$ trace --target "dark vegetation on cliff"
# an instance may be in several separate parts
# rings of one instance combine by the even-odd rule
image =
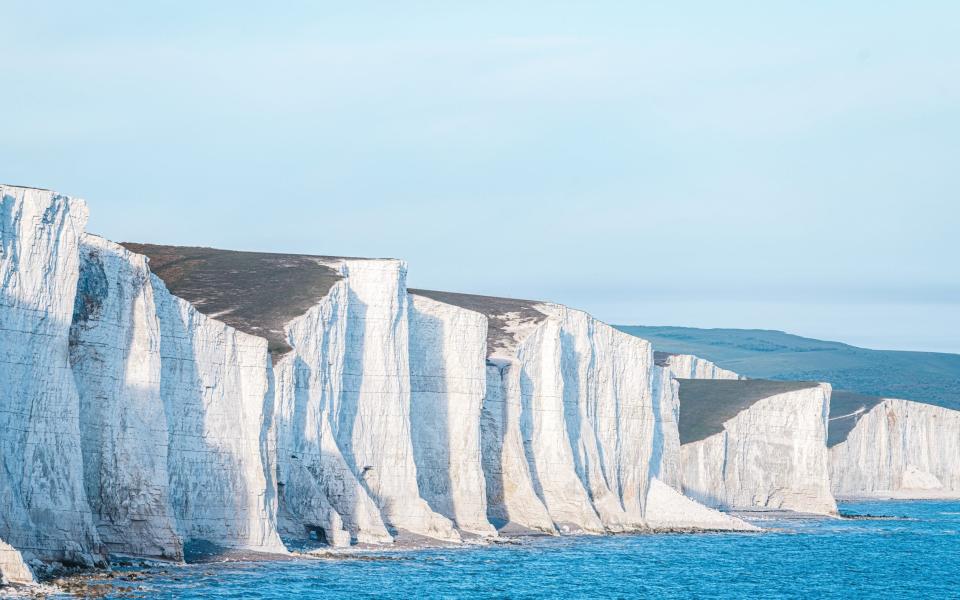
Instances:
[[[805,381],[741,380],[693,379],[679,379],[680,408],[678,425],[681,444],[699,441],[722,431],[724,423],[762,399],[789,392],[818,386],[817,382]]]
[[[509,331],[509,321],[518,321],[529,324],[539,323],[547,317],[534,307],[540,302],[535,301],[429,290],[408,289],[410,293],[483,314],[488,318],[487,352],[489,356],[497,348],[505,349],[512,347],[516,342],[515,336]]]
[[[271,353],[282,354],[290,350],[285,338],[284,325],[307,311],[327,294],[341,276],[325,263],[342,260],[334,257],[235,251],[200,247],[187,247],[124,242],[123,246],[133,252],[145,255],[150,259],[149,267],[165,284],[171,293],[188,301],[204,314],[217,319],[243,332],[266,338]]]

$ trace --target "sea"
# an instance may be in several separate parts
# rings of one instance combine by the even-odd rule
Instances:
[[[362,553],[350,558],[300,559],[278,562],[236,562],[199,564],[152,570],[117,570],[112,577],[90,581],[90,590],[105,598],[211,599],[374,598],[835,598],[960,598],[960,501],[873,501],[840,504],[844,518],[752,517],[766,531],[759,533],[656,534],[525,538],[513,543],[443,549]]]

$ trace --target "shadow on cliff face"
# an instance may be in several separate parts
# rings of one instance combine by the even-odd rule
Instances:
[[[288,423],[284,425],[282,432],[278,427],[278,436],[282,436],[276,441],[279,502],[279,509],[284,518],[292,519],[303,530],[291,530],[281,532],[300,543],[310,538],[309,527],[318,525],[310,515],[304,514],[295,497],[297,491],[291,480],[294,476],[296,464],[301,464],[305,467],[297,471],[299,476],[312,476],[309,467],[319,460],[321,450],[320,431],[310,432],[308,430],[308,414],[311,405],[309,391],[311,381],[312,369],[300,356],[295,355],[291,374],[292,380],[288,385],[293,387],[293,404]],[[301,444],[294,446],[287,444],[294,439],[301,439]],[[311,439],[315,440],[315,445],[311,446],[305,442]],[[312,438],[308,436],[308,432],[316,435]],[[323,418],[315,414],[314,419]],[[275,378],[271,374],[271,382]]]
[[[451,468],[451,447],[448,399],[450,390],[444,361],[445,351],[445,326],[442,319],[420,312],[414,312],[415,316],[410,321],[409,361],[410,365],[411,405],[410,409],[414,459],[420,496],[426,500],[431,510],[455,520],[456,510],[456,499],[452,493]]]
[[[218,386],[224,385],[225,373],[219,373],[216,382],[206,382],[197,368],[197,358],[201,351],[197,348],[190,329],[198,315],[189,311],[184,315],[173,296],[157,294],[158,313],[161,327],[161,394],[166,412],[169,440],[168,462],[171,502],[184,542],[184,553],[192,545],[207,544],[212,546],[251,545],[249,510],[245,503],[249,493],[242,475],[243,469],[236,455],[237,451],[247,449],[242,439],[218,439],[218,424],[210,421],[211,408],[215,408]],[[226,420],[241,420],[241,412],[237,410],[217,416]]]
[[[0,371],[3,376],[0,386],[0,538],[26,555],[83,567],[104,565],[106,554],[93,523],[82,481],[83,468],[79,426],[79,401],[69,363],[69,334],[71,311],[75,290],[66,284],[75,276],[68,254],[77,252],[78,222],[70,215],[71,205],[66,197],[54,196],[39,219],[31,219],[24,202],[5,192],[0,200]]]
[[[652,388],[652,412],[655,416],[653,423],[652,450],[648,474],[649,478],[662,478],[662,473],[665,445],[665,433],[662,419],[664,384],[665,380],[668,387],[675,385],[669,371],[665,374],[656,370],[666,368],[658,366],[654,369],[654,378]],[[641,503],[645,504],[647,499],[643,498]]]
[[[259,435],[260,462],[265,483],[263,507],[272,507],[276,512],[279,508],[279,494],[277,476],[276,431],[274,427],[274,421],[276,397],[276,385],[273,361],[277,356],[273,353],[268,353],[265,367],[268,386],[262,405],[260,418],[261,428]],[[272,522],[276,524],[279,516],[274,512]]]
[[[520,411],[520,429],[524,452],[534,492],[542,502],[546,503],[543,487],[537,465],[533,444],[534,422],[535,413],[532,405],[532,401],[537,392],[535,384],[527,371],[527,366],[521,362],[519,379]]]
[[[374,465],[358,463],[354,446],[354,433],[359,421],[360,428],[368,427],[369,423],[362,422],[377,416],[360,414],[363,393],[364,363],[364,354],[366,339],[365,322],[367,318],[368,307],[351,288],[348,292],[346,315],[345,343],[340,393],[337,399],[331,420],[335,438],[343,459],[363,489],[379,509],[382,516],[389,513],[389,507],[384,504],[380,494],[380,474]],[[391,536],[396,536],[399,532],[384,518],[384,525]],[[363,508],[358,497],[354,502],[354,510],[359,513]]]
[[[561,353],[560,358],[560,367],[563,385],[563,406],[564,420],[572,452],[575,471],[581,482],[588,484],[588,465],[584,463],[589,459],[589,453],[583,451],[582,444],[586,443],[581,439],[581,421],[583,417],[580,412],[580,404],[581,386],[579,372],[580,353],[575,350],[575,338],[567,332],[561,329],[560,334]],[[585,484],[585,489],[592,499],[592,486]],[[597,447],[597,456],[602,456],[602,448]],[[602,461],[599,466],[602,471],[603,467]],[[591,367],[593,358],[591,355]]]
[[[481,406],[480,420],[481,424],[481,459],[486,488],[488,521],[499,530],[508,525],[510,516],[505,513],[504,494],[503,459],[504,432],[507,415],[507,407],[505,399],[504,379],[510,367],[487,363],[485,367],[486,383],[486,390]]]
[[[343,467],[343,462],[339,455],[328,450],[327,444],[336,445],[328,427],[329,411],[329,395],[334,388],[330,385],[329,374],[318,373],[297,353],[292,366],[284,366],[293,379],[286,384],[293,387],[293,402],[288,422],[276,430],[283,438],[276,441],[278,468],[278,489],[283,521],[288,521],[284,533],[294,545],[305,547],[329,543],[336,532],[332,530],[343,519],[355,540],[359,527],[356,523],[355,514],[358,508],[345,508],[346,504],[359,504],[352,482],[355,475]],[[321,398],[314,397],[311,392],[322,394]]]
[[[160,392],[160,359],[152,291],[145,272],[126,268],[128,263],[110,262],[111,276],[107,276],[101,251],[83,244],[81,248],[80,270],[70,335],[70,361],[80,400],[80,427],[85,489],[100,537],[111,553],[180,561],[182,550],[170,507],[167,460],[167,424]]]

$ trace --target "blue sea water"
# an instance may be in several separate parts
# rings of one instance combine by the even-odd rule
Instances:
[[[267,598],[708,598],[960,598],[960,502],[929,501],[849,503],[841,506],[843,514],[891,516],[883,519],[778,519],[757,523],[774,530],[756,534],[668,534],[535,538],[511,545],[379,553],[376,560],[299,560],[269,563],[234,563],[193,565],[146,577],[143,581],[117,583],[117,590],[106,597],[133,597],[230,599]]]

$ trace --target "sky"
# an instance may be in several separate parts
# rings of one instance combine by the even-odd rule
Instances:
[[[91,230],[112,239],[278,252],[404,258],[411,287],[549,300],[581,308],[610,323],[777,329],[874,348],[960,352],[960,3],[956,2],[435,2],[4,2],[0,9],[0,182],[48,188],[88,200]]]

